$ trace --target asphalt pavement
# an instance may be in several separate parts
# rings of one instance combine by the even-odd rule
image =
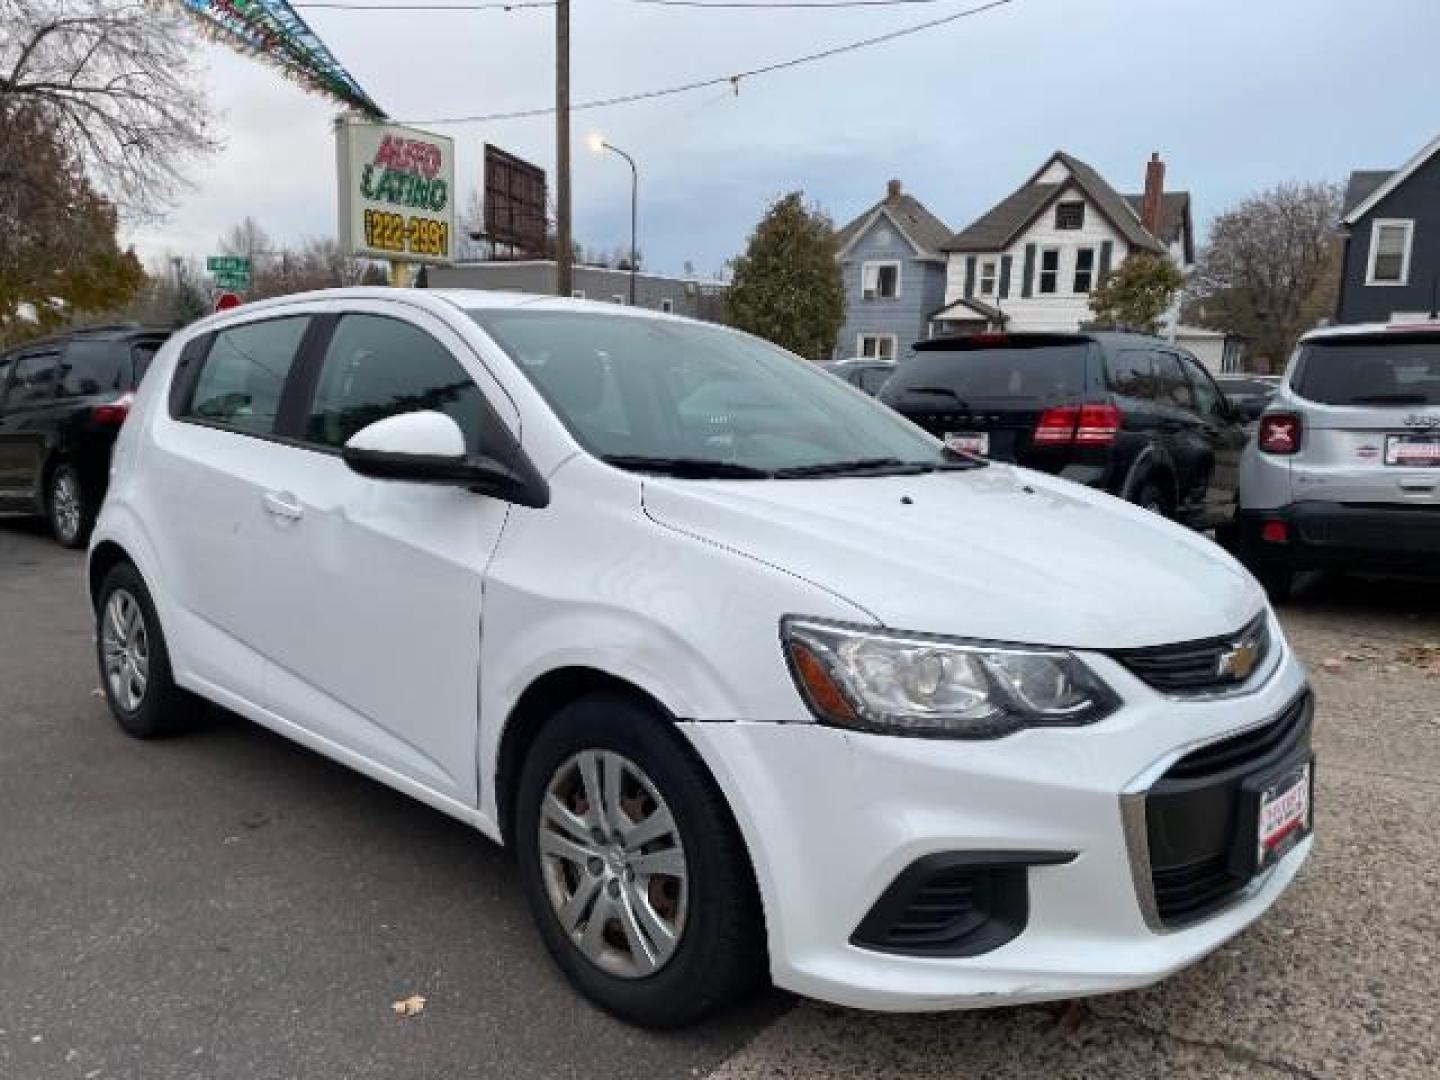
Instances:
[[[1072,1010],[1038,1007],[933,1016],[873,1016],[766,995],[745,1008],[682,1034],[654,1035],[623,1026],[582,1002],[556,974],[533,934],[509,857],[466,827],[274,735],[217,711],[193,734],[148,744],[125,738],[108,718],[95,673],[82,556],[56,547],[29,521],[0,518],[0,1079],[167,1080],[528,1077],[895,1078],[1394,1078],[1440,1078],[1440,587],[1342,580],[1313,583],[1281,617],[1311,669],[1318,697],[1317,854],[1271,915],[1201,964],[1151,989],[1089,1000]],[[418,1016],[398,1017],[390,1006],[417,993],[427,1000]]]
[[[254,725],[218,712],[193,734],[149,743],[128,739],[111,721],[98,689],[81,554],[59,548],[27,520],[0,518],[0,1077],[4,1080],[281,1080],[627,1077],[702,1077],[790,1003],[776,992],[699,1029],[661,1036],[627,1027],[581,1001],[557,973],[534,933],[509,855],[467,827]],[[417,994],[427,999],[422,1013],[400,1018],[391,1005]]]

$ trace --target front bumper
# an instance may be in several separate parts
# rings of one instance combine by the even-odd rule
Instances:
[[[1276,509],[1239,511],[1237,521],[1246,552],[1251,560],[1294,570],[1325,569],[1339,570],[1388,569],[1417,573],[1436,573],[1440,563],[1440,504],[1363,505],[1302,500]],[[1283,542],[1265,539],[1262,531],[1267,523],[1283,523],[1287,539]]]
[[[1130,704],[1091,728],[1034,730],[987,742],[940,741],[859,734],[810,724],[720,723],[683,725],[728,797],[748,843],[765,906],[773,979],[794,992],[852,1007],[904,1011],[982,1007],[1078,996],[1143,986],[1197,961],[1260,916],[1288,885],[1312,847],[1308,838],[1219,907],[1196,921],[1170,928],[1157,924],[1135,863],[1136,835],[1125,819],[1125,796],[1145,791],[1184,754],[1279,716],[1304,690],[1304,675],[1275,625],[1271,628],[1279,647],[1243,695],[1181,701],[1160,696],[1106,657],[1086,653],[1086,659]],[[904,955],[855,945],[854,933],[901,874],[926,856],[955,852],[1046,856],[1025,869],[1029,905],[1021,931],[975,956]]]

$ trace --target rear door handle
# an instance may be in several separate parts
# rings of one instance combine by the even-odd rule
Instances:
[[[298,520],[303,516],[304,510],[298,500],[291,492],[267,492],[262,497],[262,504],[267,513],[275,517],[291,520]]]

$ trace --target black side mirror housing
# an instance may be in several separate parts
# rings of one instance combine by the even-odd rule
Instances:
[[[372,479],[462,487],[472,492],[515,504],[542,509],[549,504],[549,486],[528,462],[522,459],[513,465],[485,455],[456,456],[390,452],[346,446],[341,453],[347,466],[357,473]]]

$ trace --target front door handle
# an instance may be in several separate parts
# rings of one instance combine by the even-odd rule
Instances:
[[[262,504],[267,513],[275,517],[290,520],[298,520],[303,516],[304,510],[298,500],[291,492],[267,492],[262,497]]]

